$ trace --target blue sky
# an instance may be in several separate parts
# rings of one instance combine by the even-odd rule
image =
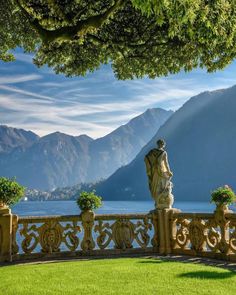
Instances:
[[[182,106],[189,98],[203,91],[225,88],[236,84],[236,61],[223,71],[219,71],[213,74],[208,74],[202,70],[198,69],[190,73],[182,73],[152,80],[146,78],[138,80],[118,81],[114,76],[110,66],[104,66],[99,70],[84,77],[67,78],[62,75],[57,75],[50,69],[46,67],[39,69],[32,63],[32,56],[16,51],[16,62],[8,63],[0,62],[0,124],[31,130],[41,136],[57,131],[73,135],[86,134],[94,138],[104,136],[113,130],[149,108],[158,107],[175,110]]]

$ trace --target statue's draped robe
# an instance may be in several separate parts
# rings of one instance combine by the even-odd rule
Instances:
[[[157,201],[158,197],[166,188],[169,183],[170,178],[169,173],[170,171],[167,158],[167,152],[162,149],[152,149],[145,157],[146,170],[147,172],[149,183],[149,188],[151,193],[154,200]]]

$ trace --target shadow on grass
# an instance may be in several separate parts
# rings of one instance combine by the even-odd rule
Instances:
[[[203,279],[211,279],[215,280],[231,278],[232,277],[236,277],[236,273],[234,273],[230,271],[222,273],[223,272],[211,271],[194,271],[196,272],[191,272],[183,273],[179,275],[178,276],[178,277],[185,278]]]
[[[233,270],[228,269],[228,271],[226,272],[221,272],[217,271],[217,267],[216,270],[208,271],[196,271],[188,272],[177,275],[178,278],[200,279],[220,280],[235,277],[236,279],[236,272]],[[146,258],[146,259],[142,261],[138,261],[138,263],[151,264],[156,264],[174,262],[182,262],[191,264],[191,262],[187,260],[183,261],[173,261],[166,259],[153,259],[153,257],[149,257],[151,258]],[[206,265],[206,267],[210,265],[204,264]],[[197,263],[192,263],[195,264]]]
[[[180,263],[201,264],[207,266],[211,266],[223,269],[227,269],[235,274],[236,274],[236,263],[222,260],[218,260],[214,259],[197,257],[187,256],[165,256],[155,257],[149,256],[151,257],[145,257],[146,260],[138,263],[153,263],[153,264],[162,262],[169,263],[167,262],[176,263]]]

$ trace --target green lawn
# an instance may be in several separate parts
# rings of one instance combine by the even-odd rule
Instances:
[[[154,294],[158,295],[162,294],[175,295],[201,294],[214,295],[224,294],[225,295],[236,294],[236,273],[228,270],[197,264],[186,263],[144,258],[124,258],[120,259],[109,259],[82,261],[60,262],[55,263],[19,265],[8,266],[0,268],[0,295],[33,295],[64,294],[68,295],[73,294],[83,295],[96,294],[105,294],[109,295],[116,294],[130,294],[139,295]]]

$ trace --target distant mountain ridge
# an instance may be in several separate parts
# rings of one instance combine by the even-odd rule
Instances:
[[[29,133],[33,138],[27,137],[25,131],[20,133],[23,139],[8,146],[8,153],[0,154],[0,175],[9,177],[16,176],[17,180],[27,187],[32,188],[46,190],[54,189],[57,187],[71,186],[80,183],[96,181],[109,176],[120,167],[130,162],[138,153],[141,149],[152,137],[160,126],[171,116],[173,112],[157,108],[148,110],[139,116],[102,138],[94,140],[86,135],[73,136],[57,132],[44,136],[40,138],[36,135]],[[9,138],[6,142],[12,142]],[[24,146],[24,148],[17,148],[20,146]],[[13,136],[12,143],[13,139],[18,137]],[[22,140],[26,137],[25,142]],[[4,142],[2,139],[2,147]]]
[[[91,158],[90,164],[88,168],[88,176],[87,181],[92,182],[98,180],[97,174],[99,170],[100,177],[105,179],[120,167],[130,162],[139,153],[141,149],[152,137],[163,123],[172,115],[173,111],[167,111],[157,108],[147,110],[141,115],[136,117],[129,121],[129,123],[121,126],[109,134],[96,140],[89,146]],[[99,162],[96,160],[101,159]]]
[[[14,148],[28,146],[35,142],[40,137],[34,133],[30,131],[26,131],[22,129],[12,128],[14,127],[9,127],[5,125],[0,125],[0,154],[2,153],[6,153],[11,152]]]
[[[157,132],[150,142],[145,146],[132,162],[126,166],[119,169],[111,176],[96,187],[98,194],[102,195],[105,199],[120,200],[151,200],[148,188],[144,161],[144,157],[147,152],[154,147],[157,139],[162,138],[166,139],[170,165],[174,175],[173,179],[175,199],[183,201],[206,201],[210,200],[210,194],[213,189],[222,185],[227,184],[236,189],[236,158],[235,154],[236,148],[236,86],[226,89],[210,92],[204,92],[192,98],[187,102],[167,120]]]

